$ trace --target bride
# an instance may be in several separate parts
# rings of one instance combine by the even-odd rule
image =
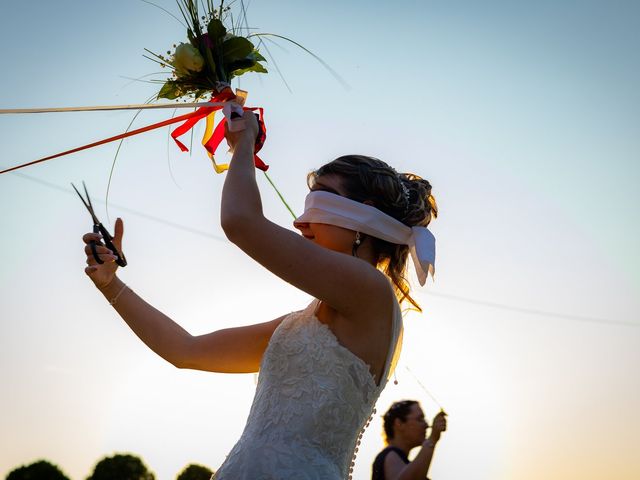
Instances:
[[[438,211],[428,182],[412,174],[400,174],[379,159],[357,155],[342,156],[309,175],[310,192],[306,200],[304,213],[294,223],[301,236],[264,218],[253,165],[254,145],[259,128],[253,113],[244,113],[245,130],[227,133],[227,140],[234,152],[222,193],[221,224],[228,239],[268,270],[315,298],[304,310],[287,314],[272,321],[194,336],[142,299],[116,276],[115,254],[100,242],[95,260],[90,244],[101,240],[100,234],[88,233],[83,236],[87,258],[86,274],[138,337],[156,353],[177,367],[225,373],[261,372],[253,403],[243,434],[215,475],[215,479],[343,479],[349,477],[353,469],[352,457],[378,397],[387,382],[400,349],[402,330],[400,303],[406,301],[420,309],[411,297],[405,277],[407,258],[410,253],[421,284],[433,268],[435,240],[425,227]],[[114,245],[121,250],[124,226],[121,219],[116,220]]]

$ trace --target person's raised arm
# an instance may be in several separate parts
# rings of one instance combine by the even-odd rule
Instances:
[[[229,373],[257,372],[261,359],[272,333],[281,321],[281,318],[270,322],[248,326],[221,330],[205,335],[193,336],[178,324],[142,299],[116,276],[117,265],[113,253],[103,245],[98,245],[96,249],[103,263],[99,264],[93,257],[89,243],[101,239],[99,234],[88,233],[83,236],[87,258],[87,266],[84,271],[137,336],[152,350],[164,359],[177,367]],[[122,252],[123,222],[119,218],[115,224],[114,245]]]
[[[409,464],[405,464],[395,452],[391,452],[385,457],[384,468],[385,478],[389,480],[424,480],[427,476],[433,458],[435,447],[439,440],[442,432],[446,430],[446,416],[445,412],[441,411],[434,417],[431,435],[423,441],[421,448],[417,456]]]
[[[245,129],[238,132],[227,132],[227,139],[234,152],[226,177],[222,195],[221,218],[222,227],[228,238],[246,253],[277,276],[315,297],[327,303],[348,317],[355,312],[366,313],[367,308],[370,312],[378,312],[383,308],[391,308],[388,280],[378,271],[362,260],[321,246],[266,219],[263,214],[260,196],[255,177],[254,156],[254,145],[258,129],[257,120],[252,112],[246,110],[242,119],[245,123]]]

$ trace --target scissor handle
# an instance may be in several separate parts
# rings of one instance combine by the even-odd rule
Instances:
[[[119,251],[113,243],[113,238],[104,226],[100,223],[93,225],[93,233],[101,233],[104,243],[104,245],[112,251],[117,258],[115,260],[118,265],[122,267],[126,267],[127,263],[125,256]],[[97,263],[101,264],[105,263],[99,257],[97,252],[96,247],[98,243],[95,241],[91,241],[90,244],[92,254]]]
[[[97,252],[96,247],[98,244],[98,242],[92,239],[89,243],[93,257],[97,263],[102,264],[104,263],[104,261],[100,259],[99,255]],[[94,224],[93,229],[93,233],[100,233],[98,226],[98,225]]]

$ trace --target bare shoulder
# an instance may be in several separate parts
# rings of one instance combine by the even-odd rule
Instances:
[[[388,357],[393,326],[392,319],[396,301],[393,291],[386,276],[368,265],[364,272],[367,277],[363,278],[358,286],[350,289],[350,298],[346,310],[340,310],[323,301],[317,313],[320,321],[328,325],[340,343],[370,366],[371,373],[378,384],[383,374]],[[360,291],[360,295],[353,292]]]
[[[360,281],[353,286],[352,291],[354,301],[351,307],[354,310],[345,312],[346,315],[361,319],[364,321],[378,321],[385,323],[390,319],[396,303],[396,299],[389,278],[376,268],[365,264],[362,273]]]

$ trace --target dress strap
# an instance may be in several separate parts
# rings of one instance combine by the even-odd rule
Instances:
[[[314,298],[310,304],[308,308],[308,309],[312,309],[312,315],[316,317],[317,318],[318,309],[319,309],[321,302],[319,299],[315,298]]]

